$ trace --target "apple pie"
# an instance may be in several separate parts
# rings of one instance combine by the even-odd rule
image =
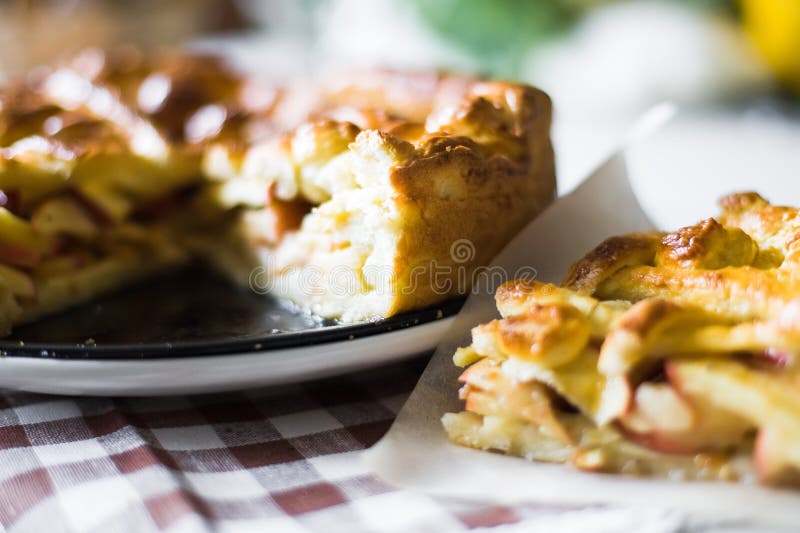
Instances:
[[[350,322],[380,318],[431,305],[468,291],[472,270],[489,261],[510,237],[552,201],[555,191],[553,151],[549,140],[550,102],[545,93],[525,85],[440,74],[417,74],[371,71],[319,82],[305,81],[282,86],[234,71],[218,58],[186,53],[165,53],[150,57],[126,48],[110,54],[90,49],[54,67],[34,69],[25,79],[0,89],[0,329],[4,331],[154,274],[201,260],[251,287],[286,299],[305,311]],[[453,254],[454,243],[468,243],[468,254]]]
[[[451,440],[459,444],[549,462],[564,462],[582,470],[661,476],[673,479],[755,480],[767,484],[797,484],[800,466],[800,270],[798,264],[800,213],[797,208],[774,206],[755,193],[739,193],[721,199],[721,215],[671,233],[651,232],[609,238],[572,266],[562,286],[522,280],[507,283],[495,293],[501,318],[473,328],[471,346],[457,350],[453,360],[459,366],[468,366],[461,376],[464,412],[444,415],[443,422]]]

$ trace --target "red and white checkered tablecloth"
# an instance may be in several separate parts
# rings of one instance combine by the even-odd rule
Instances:
[[[201,532],[212,531],[343,532],[458,531],[503,524],[545,520],[567,510],[555,508],[485,506],[434,499],[387,486],[368,472],[360,459],[360,452],[378,440],[388,428],[424,368],[425,358],[393,366],[301,385],[233,393],[200,396],[130,399],[76,398],[6,392],[0,395],[0,524],[4,532]]]

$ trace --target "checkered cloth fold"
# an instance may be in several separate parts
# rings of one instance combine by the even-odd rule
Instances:
[[[359,453],[382,437],[416,382],[426,362],[424,358],[389,367],[300,385],[215,395],[132,399],[77,398],[15,393],[0,395],[0,525],[8,532],[151,532],[259,531],[322,532],[454,531],[509,523],[558,512],[555,508],[485,506],[438,500],[389,487],[366,471]]]

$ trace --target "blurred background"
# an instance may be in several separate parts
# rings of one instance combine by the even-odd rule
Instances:
[[[638,115],[656,103],[667,100],[677,103],[691,116],[716,116],[717,128],[736,128],[749,123],[775,123],[793,134],[797,116],[794,100],[800,96],[800,0],[259,0],[145,0],[121,2],[113,0],[8,0],[0,2],[0,78],[14,77],[36,65],[49,62],[86,46],[108,47],[120,43],[135,43],[145,47],[194,46],[226,54],[242,67],[279,79],[327,71],[378,65],[414,69],[443,68],[527,81],[546,89],[554,99],[556,112],[555,132],[562,186],[567,188],[618,142]]]

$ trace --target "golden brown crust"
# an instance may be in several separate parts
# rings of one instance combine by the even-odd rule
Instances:
[[[166,51],[148,56],[131,47],[124,47],[106,52],[95,49],[88,49],[65,62],[64,68],[70,69],[94,84],[110,87],[125,104],[152,122],[159,131],[171,142],[191,142],[195,136],[187,134],[187,127],[191,127],[192,116],[206,106],[213,105],[222,106],[227,114],[224,120],[230,120],[241,110],[252,112],[270,106],[270,91],[261,91],[268,97],[256,104],[245,97],[253,92],[246,91],[247,84],[252,82],[231,68],[227,63],[217,56],[175,51]]]
[[[627,266],[651,263],[655,256],[656,250],[661,234],[653,232],[648,233],[631,234],[623,237],[610,237],[591,251],[582,259],[572,265],[563,285],[574,290],[591,294],[596,290],[597,286],[614,273]]]
[[[672,264],[682,267],[692,267],[710,269],[718,269],[727,266],[737,266],[750,265],[755,260],[758,250],[758,244],[739,228],[725,228],[713,218],[709,218],[693,226],[685,227],[664,236],[662,240],[655,259],[655,264],[664,266]]]
[[[591,331],[591,327],[589,319],[572,306],[566,305],[532,305],[525,313],[510,316],[481,325],[473,329],[473,342],[479,344],[486,355],[494,358],[503,359],[513,357],[523,360],[531,360],[548,367],[555,367],[569,362],[575,358],[588,343]]]
[[[550,123],[550,100],[544,93],[533,88],[497,82],[481,82],[472,91],[454,114],[454,119],[420,140],[410,161],[393,169],[391,183],[397,193],[404,220],[396,267],[401,284],[411,283],[409,277],[415,267],[436,260],[441,267],[464,271],[469,280],[478,266],[488,264],[506,242],[526,223],[551,202],[555,194],[554,161],[548,132]],[[443,294],[434,287],[426,286],[399,299],[394,306],[395,312],[440,302],[466,288],[452,284],[454,288]],[[467,262],[451,257],[453,244],[464,239],[470,240],[475,255]]]
[[[621,298],[634,301],[652,297],[664,297],[682,303],[699,305],[715,312],[743,318],[774,315],[782,305],[800,295],[800,283],[796,274],[795,259],[800,227],[797,208],[771,206],[754,192],[726,196],[721,202],[723,211],[718,220],[711,218],[667,234],[636,234],[610,238],[589,253],[572,267],[565,286],[607,299]]]

